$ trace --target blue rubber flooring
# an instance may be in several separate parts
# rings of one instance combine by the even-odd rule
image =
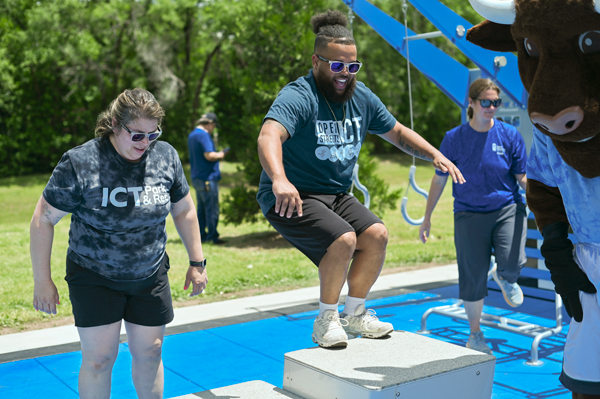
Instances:
[[[307,312],[167,336],[164,343],[163,356],[165,371],[165,399],[182,395],[253,380],[263,380],[281,388],[283,380],[284,353],[315,346],[311,339],[312,323],[318,311]],[[557,381],[561,371],[563,348],[569,325],[565,323],[562,334],[542,340],[538,351],[542,366],[531,366],[524,364],[529,358],[532,338],[487,327],[482,328],[497,358],[492,399],[515,398],[541,399],[546,398],[571,398],[571,394]],[[77,381],[81,358],[81,352],[66,353],[0,364],[0,398],[25,399],[44,397],[65,398],[77,398]],[[421,314],[431,307],[454,303],[458,293],[457,285],[378,299],[368,301],[368,307],[374,309],[382,320],[392,322],[396,330],[419,331]],[[528,297],[518,309],[509,308],[499,292],[491,291],[485,302],[484,312],[528,321],[550,327],[554,325],[554,302]],[[469,334],[467,321],[431,314],[427,324],[433,338],[464,346]],[[113,372],[112,398],[136,398],[131,376],[131,360],[127,344],[123,342]]]

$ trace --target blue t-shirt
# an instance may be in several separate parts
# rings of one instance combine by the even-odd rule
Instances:
[[[528,179],[534,179],[550,187],[556,187],[560,190],[569,222],[578,241],[590,243],[600,243],[600,177],[590,178],[585,178],[573,168],[565,163],[549,137],[541,133],[534,127],[533,141],[527,168]],[[588,162],[599,162],[595,158]]]
[[[343,104],[329,101],[329,106],[317,86],[311,69],[308,75],[288,84],[281,90],[266,116],[279,122],[286,128],[291,137],[283,143],[283,164],[287,178],[300,192],[335,194],[348,191],[351,185],[352,172],[367,131],[373,134],[385,134],[394,128],[396,121],[377,96],[361,82],[357,82],[354,94],[350,100]],[[264,170],[261,175],[257,199],[264,215],[274,206],[276,200],[272,190],[272,182]]]
[[[519,186],[514,175],[526,173],[527,156],[525,143],[517,129],[512,126],[499,121],[495,119],[493,128],[486,132],[477,132],[467,123],[459,126],[446,133],[439,151],[457,166],[466,180],[464,184],[453,184],[454,212],[492,212],[514,203],[523,203],[522,197],[519,193]],[[447,175],[440,171],[436,170],[436,174],[442,176]]]
[[[188,147],[190,155],[191,177],[194,179],[217,181],[221,179],[219,165],[219,161],[208,161],[203,154],[206,152],[216,152],[214,143],[208,132],[201,128],[197,127],[188,135]]]
[[[72,214],[69,235],[68,257],[81,266],[112,280],[140,280],[151,276],[158,268],[165,253],[167,239],[165,220],[173,205],[188,195],[189,189],[177,151],[168,143],[161,141],[153,142],[139,161],[135,163],[128,162],[118,154],[109,140],[94,139],[66,152],[55,168],[43,194],[46,201],[55,208]]]

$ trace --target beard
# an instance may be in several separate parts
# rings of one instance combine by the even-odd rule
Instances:
[[[323,95],[330,101],[336,103],[344,103],[351,99],[354,93],[356,86],[356,78],[351,75],[348,78],[347,85],[345,89],[342,93],[338,93],[334,86],[333,81],[329,78],[322,75],[315,76],[315,80],[317,87],[321,90]]]

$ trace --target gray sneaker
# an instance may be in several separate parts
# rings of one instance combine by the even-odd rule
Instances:
[[[497,273],[497,267],[496,264],[492,270],[492,276],[495,282],[499,285],[501,289],[506,302],[511,306],[516,307],[520,306],[523,302],[523,293],[521,288],[516,282],[512,284],[505,280],[500,277]]]
[[[466,346],[467,348],[471,349],[491,355],[492,351],[489,346],[485,343],[485,339],[482,331],[478,331],[470,334]]]
[[[348,325],[345,320],[340,319],[338,312],[334,310],[326,310],[323,314],[317,317],[313,325],[313,329],[312,340],[320,346],[323,347],[332,347],[347,346],[348,342],[348,337],[342,325]]]
[[[363,337],[370,338],[379,338],[390,334],[394,329],[391,323],[380,321],[375,315],[375,311],[371,309],[366,310],[364,305],[360,305],[356,310],[354,315],[344,314],[341,315],[343,320],[347,321],[347,326],[343,326],[347,333],[355,335],[359,334]]]

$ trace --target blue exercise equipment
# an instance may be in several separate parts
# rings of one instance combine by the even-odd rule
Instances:
[[[489,51],[466,41],[466,32],[473,25],[437,0],[408,0],[408,1],[440,31],[418,34],[407,28],[407,1],[403,1],[404,24],[399,22],[365,0],[342,0],[349,8],[349,19],[351,24],[355,13],[378,33],[397,51],[406,58],[408,69],[409,96],[411,116],[411,127],[413,131],[412,99],[410,75],[410,65],[414,66],[432,82],[458,106],[462,109],[463,123],[466,122],[466,111],[468,107],[468,90],[471,82],[480,77],[488,77],[498,84],[502,91],[503,105],[497,112],[497,117],[517,128],[524,137],[529,150],[532,136],[531,122],[528,117],[526,107],[528,95],[519,77],[517,57],[513,54]],[[479,68],[471,70],[426,40],[436,37],[445,37],[450,41]],[[404,219],[411,225],[420,225],[424,218],[416,219],[410,217],[407,210],[408,196],[402,199],[401,208]],[[419,187],[414,179],[416,166],[413,158],[413,165],[409,173],[409,185],[407,189],[411,187],[419,194],[427,198],[427,192]]]

